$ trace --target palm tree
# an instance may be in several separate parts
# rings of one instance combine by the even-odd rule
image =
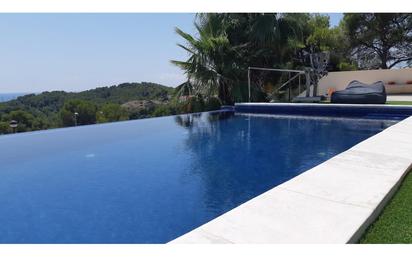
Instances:
[[[186,40],[186,45],[177,44],[191,54],[187,61],[171,61],[176,65],[182,68],[187,75],[188,79],[196,92],[205,95],[210,95],[217,94],[220,100],[225,104],[229,104],[233,103],[231,92],[231,88],[233,87],[236,80],[235,71],[233,65],[233,60],[237,54],[236,50],[238,47],[231,45],[226,35],[222,31],[219,23],[210,18],[210,22],[201,24],[201,20],[195,23],[199,38],[195,38],[189,34],[184,32],[176,27],[176,33]]]
[[[245,88],[247,77],[247,66],[274,67],[284,66],[291,55],[295,46],[293,42],[297,37],[299,28],[292,15],[266,14],[198,14],[194,23],[199,37],[195,37],[176,28],[176,32],[186,41],[185,45],[177,44],[191,55],[186,61],[171,61],[176,65],[183,69],[195,91],[203,95],[217,94],[223,104],[231,104],[236,100],[242,100],[242,87]]]
[[[178,98],[183,97],[189,97],[193,95],[194,95],[194,91],[192,83],[189,82],[191,81],[187,81],[183,83],[176,87],[175,92],[176,92],[175,94]]]

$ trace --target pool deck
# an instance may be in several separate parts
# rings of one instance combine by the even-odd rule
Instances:
[[[385,205],[396,191],[402,180],[412,166],[412,116],[359,143],[346,151],[284,183],[258,196],[205,224],[174,240],[169,243],[354,243],[358,241],[366,229],[377,217]]]

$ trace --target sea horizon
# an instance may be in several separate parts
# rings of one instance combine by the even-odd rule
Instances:
[[[17,97],[29,94],[31,93],[25,92],[15,92],[13,93],[0,93],[0,102],[4,102],[16,99]]]

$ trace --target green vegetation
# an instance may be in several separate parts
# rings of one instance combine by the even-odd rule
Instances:
[[[395,105],[412,105],[412,101],[387,101],[386,104]]]
[[[406,64],[412,60],[412,15],[407,13],[352,13],[350,14],[345,14],[343,22],[348,36],[353,56],[359,60],[358,62],[361,68],[369,69],[378,68],[386,69],[391,68],[403,63]]]
[[[205,95],[217,95],[223,104],[231,104],[236,101],[243,101],[247,99],[247,70],[249,66],[273,68],[302,68],[306,63],[304,52],[324,51],[328,50],[333,53],[331,60],[332,69],[336,70],[357,68],[346,56],[348,49],[343,31],[340,27],[330,29],[329,22],[329,17],[324,15],[298,14],[233,14],[222,14],[199,14],[195,22],[198,38],[176,28],[176,32],[186,41],[186,45],[178,45],[188,52],[189,58],[184,61],[171,61],[176,65],[183,69],[188,76],[188,83],[194,93]],[[263,71],[254,73],[252,80],[253,84],[258,86],[253,89],[253,100],[258,101],[266,101],[266,95],[261,93],[267,85],[276,85],[282,79],[280,75]]]
[[[61,121],[63,126],[72,126],[76,125],[85,125],[92,124],[96,123],[96,118],[97,106],[93,103],[88,101],[77,99],[73,99],[66,101],[62,108],[60,112]]]
[[[107,103],[101,107],[101,110],[96,114],[96,118],[98,123],[110,122],[128,120],[129,118],[127,111],[118,104],[112,103]]]
[[[15,120],[19,123],[16,132],[22,132],[61,127],[109,122],[177,114],[219,109],[220,107],[220,102],[217,98],[211,97],[205,98],[199,95],[197,96],[186,95],[181,99],[176,89],[156,84],[143,82],[141,83],[125,83],[117,86],[103,87],[76,93],[60,91],[46,92],[37,95],[31,94],[19,97],[16,100],[0,103],[0,134],[5,134],[13,132],[9,125],[10,121]]]
[[[412,243],[412,173],[408,173],[399,190],[390,202],[385,208],[379,217],[368,229],[366,233],[359,243]]]
[[[196,35],[190,35],[176,27],[176,31],[187,43],[179,46],[188,52],[189,59],[181,61],[171,61],[186,72],[188,81],[181,86],[182,91],[205,96],[212,95],[217,96],[223,104],[230,104],[234,102],[247,100],[247,67],[258,67],[292,69],[301,69],[309,64],[307,53],[330,51],[330,64],[329,71],[381,68],[403,67],[412,65],[412,14],[388,13],[344,14],[344,18],[338,26],[330,28],[329,17],[325,15],[300,13],[290,13],[286,14],[274,13],[259,14],[255,13],[209,13],[207,14],[198,14],[195,21]],[[285,75],[264,71],[254,71],[251,77],[252,87],[252,101],[282,100],[282,93],[277,91]]]

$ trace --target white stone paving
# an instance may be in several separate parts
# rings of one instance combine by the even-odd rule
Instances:
[[[411,167],[412,161],[412,117],[409,117],[346,151],[286,182],[260,195],[232,210],[172,241],[169,243],[346,243],[356,242],[381,211]]]
[[[410,94],[405,94],[401,95],[387,95],[387,101],[412,101],[412,95]]]

